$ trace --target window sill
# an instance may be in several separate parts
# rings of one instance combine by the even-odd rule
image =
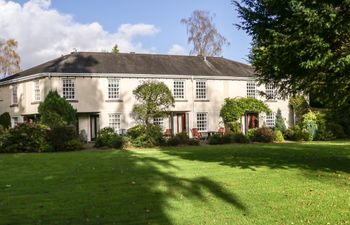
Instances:
[[[175,102],[188,102],[188,100],[184,99],[175,99]]]
[[[42,102],[40,101],[35,101],[30,103],[32,104],[30,105],[34,105],[39,104]]]
[[[270,99],[272,100],[265,100],[265,102],[278,102],[278,100],[274,100]]]
[[[123,100],[119,99],[110,99],[108,100],[104,101],[106,102],[123,102]]]
[[[18,104],[11,104],[10,107],[18,107]]]
[[[194,102],[210,102],[210,100],[206,99],[198,99],[194,100]]]
[[[78,103],[80,101],[73,99],[65,99],[69,102],[74,103]]]

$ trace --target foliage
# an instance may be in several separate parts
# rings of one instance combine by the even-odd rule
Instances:
[[[146,81],[137,87],[133,92],[138,103],[134,105],[133,112],[137,120],[148,127],[151,123],[151,119],[159,117],[166,117],[169,107],[173,106],[175,101],[171,91],[163,82],[153,81]]]
[[[274,141],[277,142],[284,142],[285,141],[284,138],[283,134],[280,130],[276,130],[274,133]]]
[[[250,56],[250,60],[258,75],[259,80],[264,83],[272,82],[280,86],[284,94],[301,92],[308,93],[313,92],[335,106],[349,105],[350,101],[350,94],[349,90],[350,82],[349,72],[350,68],[350,38],[349,34],[350,20],[350,1],[336,1],[320,0],[316,1],[294,0],[268,1],[264,0],[239,0],[235,2],[242,21],[240,28],[244,29],[253,39],[253,44]]]
[[[283,132],[286,130],[286,126],[284,120],[282,116],[281,110],[279,108],[277,111],[275,123],[275,130],[277,130]]]
[[[318,113],[317,116],[317,127],[318,127],[314,140],[323,141],[331,140],[335,138],[331,130],[329,130],[327,125],[328,123],[325,113]]]
[[[9,129],[11,126],[11,118],[9,113],[7,112],[6,112],[0,115],[0,125],[5,129]]]
[[[263,102],[257,99],[249,97],[245,98],[226,98],[224,104],[221,109],[220,111],[220,115],[225,123],[237,122],[244,114],[246,111],[263,112],[270,113],[271,111],[267,105]]]
[[[295,141],[306,141],[310,140],[310,134],[307,129],[303,129],[298,125],[293,126],[295,127],[291,127],[286,130],[284,134],[285,139]]]
[[[113,139],[117,136],[117,135],[114,130],[114,129],[109,127],[105,127],[98,131],[98,133],[95,142],[95,147],[110,147],[112,144]]]
[[[47,125],[51,128],[60,127],[70,125],[75,125],[77,121],[76,111],[69,102],[60,96],[57,91],[50,91],[43,102],[39,104],[38,111],[41,116],[41,123]]]
[[[274,133],[272,129],[267,127],[263,127],[256,129],[254,132],[254,136],[252,137],[252,141],[255,142],[272,143],[274,139]]]
[[[251,141],[252,141],[256,131],[258,128],[251,128],[253,129],[248,129],[247,133],[246,134],[247,138]]]
[[[158,146],[164,144],[164,137],[162,131],[162,129],[157,125],[149,124],[148,128],[144,125],[138,126],[137,129],[134,127],[135,129],[131,130],[133,131],[138,130],[136,129],[143,130],[144,128],[144,133],[138,133],[138,135],[135,134],[138,132],[130,133],[136,136],[131,137],[131,144],[135,147],[151,147]],[[129,129],[128,132],[130,134]]]
[[[117,149],[123,149],[126,143],[124,138],[122,137],[124,136],[116,135],[112,140],[110,148],[111,147]]]
[[[78,134],[75,127],[71,125],[72,126],[57,126],[51,129],[49,133],[48,134],[48,138],[49,142],[52,146],[54,151],[58,152],[63,151],[72,151],[82,149],[82,144]]]
[[[188,140],[188,145],[192,146],[196,146],[200,145],[200,141],[196,139],[192,138]]]
[[[210,15],[208,11],[195,10],[190,17],[186,19],[182,19],[181,22],[187,26],[188,42],[193,44],[193,48],[190,52],[190,54],[205,56],[219,56],[222,52],[222,46],[228,45],[230,44],[225,37],[222,36],[217,30],[213,21],[214,17]]]
[[[309,134],[309,138],[308,141],[312,141],[314,138],[316,134],[318,128],[317,123],[317,113],[311,111],[303,115],[302,128],[306,130]]]
[[[223,144],[223,139],[221,135],[219,134],[214,134],[210,136],[208,140],[208,144],[213,145]]]
[[[118,54],[119,52],[119,48],[117,44],[116,43],[113,47],[111,52],[115,54]]]
[[[302,121],[303,117],[303,115],[310,111],[310,107],[308,103],[303,95],[297,95],[293,97],[290,97],[289,102],[289,104],[292,108],[294,112],[295,116],[295,123],[298,123]]]
[[[48,130],[45,126],[33,123],[33,124],[22,123],[4,133],[1,138],[1,143],[0,152],[10,153],[23,152],[44,152],[51,151],[51,148],[46,138]]]
[[[241,133],[241,126],[240,122],[236,122],[238,121],[234,122],[231,122],[225,123],[225,126],[226,130],[230,131],[230,132],[235,134],[237,133]]]
[[[346,137],[343,126],[339,125],[341,124],[333,123],[329,122],[327,125],[327,130],[329,130],[335,137],[339,139],[343,138],[347,138]]]
[[[9,40],[0,40],[0,74],[7,76],[10,75],[20,72],[20,57],[18,53],[16,51],[17,46],[18,48],[18,43],[16,40],[12,39],[7,39]]]
[[[146,126],[144,125],[137,125],[133,127],[132,127],[127,130],[127,135],[134,139],[142,135],[143,134],[145,134],[146,130]]]
[[[245,135],[242,133],[237,133],[233,135],[233,142],[236,143],[240,143],[244,144],[245,143],[249,143],[250,141],[247,135]]]

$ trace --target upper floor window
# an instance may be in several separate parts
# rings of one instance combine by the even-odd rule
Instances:
[[[174,81],[173,92],[175,100],[176,99],[185,99],[185,81]]]
[[[12,88],[11,103],[14,104],[18,104],[18,94],[17,85],[13,85]]]
[[[248,82],[247,83],[247,97],[257,98],[256,97],[256,83],[254,81],[250,81]]]
[[[75,88],[74,79],[63,79],[63,97],[68,100],[74,100],[75,98]]]
[[[208,127],[208,114],[203,112],[200,112],[196,114],[197,123],[197,127],[198,131],[207,131]]]
[[[117,79],[108,79],[108,99],[119,99],[120,97],[119,80]]]
[[[207,85],[206,81],[196,81],[196,99],[207,99]]]
[[[121,114],[119,113],[110,113],[109,116],[109,127],[113,128],[115,132],[119,132],[121,128]]]
[[[275,120],[276,116],[275,113],[269,113],[271,114],[267,114],[266,117],[266,125],[267,127],[271,127],[271,128],[275,127]]]
[[[274,84],[266,84],[266,98],[269,100],[275,100],[276,98],[276,91],[273,85]]]
[[[40,91],[40,85],[38,80],[36,81],[34,81],[33,84],[33,93],[34,101],[39,101],[41,100]]]

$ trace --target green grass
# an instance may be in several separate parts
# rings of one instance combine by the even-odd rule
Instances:
[[[350,224],[350,142],[330,142],[326,143],[296,144],[234,145],[169,148],[158,150],[118,151],[93,151],[41,154],[18,154],[0,155],[0,224],[154,224]]]

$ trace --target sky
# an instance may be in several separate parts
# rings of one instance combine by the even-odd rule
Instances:
[[[104,0],[0,0],[0,39],[15,38],[19,43],[18,51],[21,57],[21,65],[23,70],[71,52],[75,50],[80,51],[110,51],[114,45],[118,44],[120,51],[127,52],[188,55],[192,46],[187,42],[186,26],[180,23],[181,18],[188,18],[194,10],[206,10],[215,15],[214,22],[219,32],[230,42],[229,46],[224,47],[222,55],[226,58],[247,63],[251,38],[234,25],[240,23],[236,11],[230,0]]]

